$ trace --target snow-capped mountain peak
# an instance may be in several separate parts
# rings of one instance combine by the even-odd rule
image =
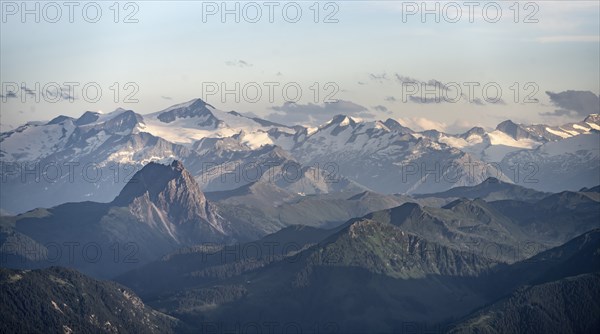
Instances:
[[[600,130],[600,114],[590,114],[585,118],[583,122],[586,123],[596,130]]]
[[[201,99],[194,99],[182,104],[178,104],[157,112],[145,115],[144,119],[146,124],[144,131],[178,144],[190,146],[196,141],[205,138],[224,138],[236,135],[242,131],[254,148],[264,144],[272,144],[272,140],[266,134],[268,130],[275,128],[290,134],[294,134],[296,130],[283,125],[271,122],[254,117],[249,117],[234,111],[223,111],[215,108]]]
[[[344,127],[349,126],[354,127],[358,122],[359,124],[362,120],[361,119],[341,114],[337,114],[339,115],[334,116],[331,120],[327,122],[320,127],[322,129],[328,128],[334,126]]]

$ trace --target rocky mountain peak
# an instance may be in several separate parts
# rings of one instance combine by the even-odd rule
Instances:
[[[184,169],[183,163],[182,162],[178,160],[174,160],[171,164],[171,166],[175,171],[182,172]]]
[[[413,133],[413,131],[407,127],[406,127],[402,125],[397,121],[391,118],[388,118],[383,124],[392,131],[397,131],[403,133]]]
[[[584,120],[585,123],[590,123],[600,125],[600,114],[596,114],[598,113],[594,114],[591,114],[587,116]]]
[[[47,123],[45,124],[48,125],[59,124],[65,121],[71,120],[71,121],[75,120],[74,118],[67,116],[63,115],[59,115]]]
[[[521,125],[517,124],[510,120],[507,120],[497,125],[496,129],[508,135],[516,140],[525,139],[544,140],[540,135],[537,135],[526,129]]]
[[[480,184],[485,185],[493,185],[500,184],[504,183],[504,182],[495,177],[489,177]]]
[[[473,135],[477,135],[482,136],[486,134],[486,130],[481,127],[474,127],[472,128],[460,136],[463,138],[467,138]]]
[[[170,123],[181,118],[197,118],[201,121],[197,124],[204,127],[217,128],[223,122],[215,117],[208,107],[214,108],[201,99],[195,99],[185,103],[173,106],[159,113],[157,119],[164,123]]]
[[[97,112],[87,111],[74,122],[78,126],[89,124],[95,122],[100,117],[100,113]]]
[[[199,186],[193,177],[184,167],[181,161],[175,160],[169,165],[165,165],[152,162],[148,164],[135,174],[112,203],[119,206],[130,206],[134,203],[141,201],[149,201],[157,208],[162,210],[167,213],[173,222],[178,223],[182,223],[200,218],[207,220],[207,201]]]

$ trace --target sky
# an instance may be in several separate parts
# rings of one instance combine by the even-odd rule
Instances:
[[[600,76],[600,6],[598,1],[538,1],[432,2],[390,1],[202,2],[198,1],[74,2],[71,8],[63,2],[38,2],[2,1],[0,41],[0,126],[5,131],[30,121],[49,120],[59,115],[78,117],[87,110],[109,112],[119,107],[145,114],[200,97],[219,109],[236,111],[287,124],[318,125],[340,113],[367,119],[395,119],[417,130],[430,128],[457,133],[475,126],[493,127],[505,119],[523,123],[558,124],[582,120],[587,114],[599,112]]]

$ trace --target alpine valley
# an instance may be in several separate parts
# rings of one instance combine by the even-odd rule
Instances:
[[[0,332],[57,333],[99,332],[124,333],[600,333],[600,114],[591,114],[579,122],[558,126],[517,124],[507,119],[492,130],[475,127],[462,134],[412,130],[393,119],[372,122],[341,114],[317,127],[285,125],[231,111],[222,111],[198,99],[146,114],[120,108],[107,114],[87,111],[78,118],[60,116],[46,122],[31,122],[0,135],[1,184],[0,201],[0,297]]]

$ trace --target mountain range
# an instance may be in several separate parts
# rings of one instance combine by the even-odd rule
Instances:
[[[526,244],[538,251],[561,244],[578,235],[598,226],[600,196],[598,192],[588,191],[546,194],[492,178],[472,187],[457,187],[441,194],[421,195],[417,198],[401,195],[383,195],[366,191],[353,195],[343,192],[304,196],[296,200],[273,205],[278,195],[268,184],[245,186],[244,191],[237,189],[204,195],[196,181],[179,160],[167,165],[151,162],[135,174],[112,201],[107,203],[91,202],[66,203],[54,207],[35,209],[20,215],[2,217],[2,254],[8,263],[19,268],[40,267],[58,257],[59,264],[72,266],[85,273],[100,277],[111,277],[139,266],[181,248],[205,243],[230,244],[255,240],[288,226],[301,225],[323,228],[338,228],[361,217],[401,227],[403,231],[414,233],[436,243],[463,251],[482,253],[494,252],[494,260],[510,263],[532,255],[520,249]],[[63,256],[67,253],[74,252],[75,256]]]
[[[556,193],[541,192],[490,177],[478,185],[456,187],[444,192],[418,196],[386,195],[360,189],[302,196],[282,202],[268,211],[269,195],[278,188],[267,183],[255,182],[237,189],[205,193],[181,161],[176,160],[168,165],[150,162],[135,174],[112,201],[67,203],[0,219],[0,254],[4,268],[2,280],[12,304],[5,305],[8,327],[36,331],[46,322],[62,330],[79,330],[187,332],[208,331],[223,332],[226,328],[251,323],[296,324],[302,328],[318,325],[320,330],[355,333],[404,331],[406,326],[457,332],[527,329],[539,330],[522,324],[535,324],[543,314],[562,324],[561,331],[594,332],[599,326],[594,317],[600,267],[600,193],[597,186]],[[141,322],[110,310],[130,302],[134,302]],[[31,298],[40,306],[25,308],[36,321],[26,325],[18,322],[25,312],[17,306]],[[521,310],[532,299],[545,299],[545,306],[524,314]],[[73,296],[90,293],[77,286],[94,287],[92,297],[83,304]],[[565,310],[584,293],[586,306]],[[131,290],[108,283],[93,280],[110,278]],[[561,314],[575,314],[578,320],[559,318]],[[563,299],[546,299],[557,291]],[[34,288],[20,289],[21,283]]]
[[[413,130],[392,119],[370,122],[342,114],[317,127],[283,125],[232,111],[224,112],[197,98],[145,116],[123,108],[107,114],[86,111],[80,118],[60,116],[48,122],[32,122],[0,135],[2,171],[0,238],[1,332],[217,333],[276,332],[399,333],[427,332],[470,333],[598,333],[600,329],[600,115],[590,115],[581,122],[555,126],[517,124],[507,119],[492,131],[476,127],[462,134]]]
[[[365,121],[346,115],[339,115],[319,127],[293,126],[283,125],[233,111],[223,112],[198,98],[157,112],[143,115],[130,110],[118,109],[110,113],[86,112],[79,118],[60,116],[48,122],[30,122],[11,131],[0,134],[0,158],[3,174],[2,213],[16,214],[40,207],[49,207],[82,199],[103,202],[110,202],[134,174],[149,162],[169,163],[174,160],[182,161],[205,192],[230,190],[258,183],[268,183],[284,198],[291,199],[301,194],[319,194],[343,191],[358,192],[368,190],[386,194],[411,194],[441,192],[457,186],[473,186],[491,177],[546,192],[573,190],[600,183],[598,143],[600,139],[600,116],[592,114],[580,122],[556,126],[515,124],[511,121],[501,122],[493,132],[477,127],[458,135],[431,130],[419,132],[411,130],[391,118],[384,121]]]
[[[190,249],[164,258],[140,269],[117,278],[120,283],[133,287],[152,306],[185,322],[192,327],[201,328],[206,323],[218,323],[233,327],[235,323],[294,323],[303,328],[318,325],[343,333],[428,331],[460,333],[485,332],[575,332],[592,333],[598,329],[599,253],[599,229],[592,230],[562,245],[513,264],[503,264],[486,256],[442,245],[405,231],[396,225],[363,218],[334,231],[310,230],[297,234],[300,247],[289,253],[275,247],[273,256],[257,255],[223,258],[223,254],[237,254],[233,249]],[[286,231],[256,243],[264,247],[271,242],[290,233]],[[150,275],[156,280],[145,280]],[[303,246],[301,239],[310,244]]]

